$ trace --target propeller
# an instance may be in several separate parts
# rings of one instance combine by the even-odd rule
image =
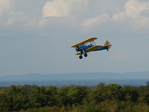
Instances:
[[[110,46],[109,45],[107,50],[108,52],[111,47],[112,46]],[[110,42],[108,41],[105,42],[107,43],[105,44],[110,45]]]
[[[80,47],[78,46],[76,46],[76,51],[80,51]]]

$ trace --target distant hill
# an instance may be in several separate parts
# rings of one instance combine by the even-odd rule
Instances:
[[[0,81],[53,81],[57,80],[61,81],[72,80],[129,80],[129,79],[133,80],[144,79],[148,79],[149,81],[149,72],[136,72],[120,73],[104,72],[97,72],[95,73],[74,73],[58,74],[40,74],[36,73],[21,75],[12,75],[0,76]]]

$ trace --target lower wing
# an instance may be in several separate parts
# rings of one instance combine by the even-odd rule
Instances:
[[[86,50],[86,53],[93,51],[96,49],[99,49],[101,47],[98,45],[91,47]],[[81,53],[82,52],[79,52],[74,55],[80,55]],[[83,55],[84,53],[85,52],[82,53]]]

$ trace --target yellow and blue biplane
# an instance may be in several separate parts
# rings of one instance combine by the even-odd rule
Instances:
[[[88,39],[83,41],[71,46],[72,47],[74,47],[77,52],[75,55],[79,55],[80,60],[81,59],[84,57],[82,56],[83,54],[85,58],[86,57],[89,55],[87,53],[94,51],[107,50],[108,52],[112,45],[107,41],[103,43],[105,44],[103,46],[99,45],[96,45],[95,41],[93,41],[99,38],[96,37],[92,37]]]

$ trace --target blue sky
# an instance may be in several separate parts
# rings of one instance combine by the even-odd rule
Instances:
[[[0,0],[0,69],[0,75],[19,75],[31,73],[51,74],[52,73],[70,73],[95,72],[127,72],[148,71],[149,61],[149,0],[31,0]],[[69,47],[76,43],[84,40],[93,36],[98,37],[96,44],[102,45],[104,41],[109,40],[113,46],[112,47],[109,52],[105,51],[95,52],[89,53],[87,58],[83,58],[81,61],[75,54],[75,50]]]

